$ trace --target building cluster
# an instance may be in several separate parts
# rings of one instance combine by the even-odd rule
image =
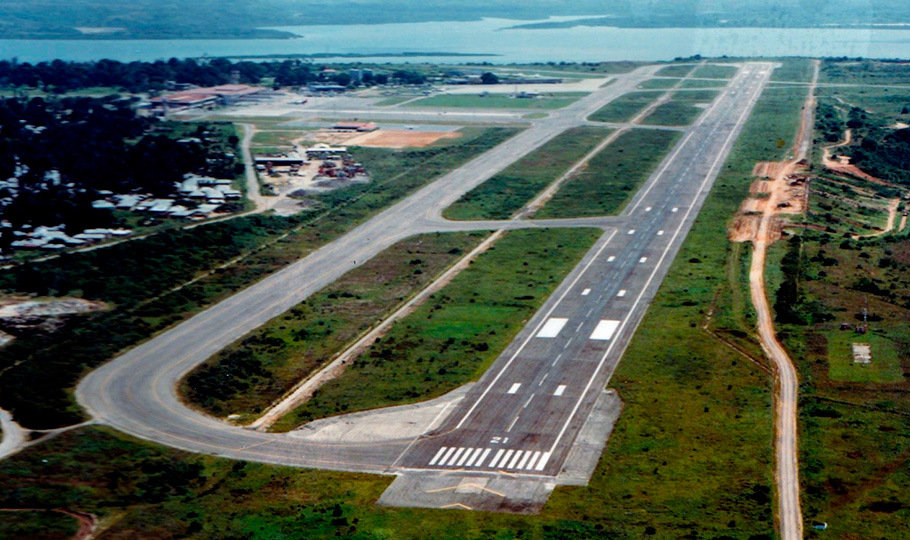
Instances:
[[[262,87],[240,84],[227,84],[213,87],[198,88],[191,88],[152,98],[149,102],[142,105],[142,109],[155,116],[165,116],[170,113],[196,109],[210,109],[220,106],[233,105],[243,103],[259,103],[272,99],[277,93]]]
[[[116,194],[104,193],[107,197],[93,202],[92,206],[98,209],[121,210],[146,213],[153,216],[177,218],[203,219],[222,209],[227,202],[242,199],[242,193],[233,187],[232,180],[212,178],[189,173],[184,176],[184,180],[176,185],[176,193],[170,198],[156,198],[146,194]]]
[[[64,231],[65,225],[61,224],[53,227],[43,226],[33,227],[25,223],[20,230],[11,231],[15,239],[10,246],[15,249],[57,251],[69,248],[87,246],[111,238],[120,238],[129,236],[133,233],[130,229],[110,228],[91,228],[77,234],[69,235]],[[0,228],[11,229],[13,225],[6,221],[0,222]]]
[[[280,154],[259,155],[253,158],[258,171],[269,175],[280,170],[296,176],[302,167],[311,163],[318,161],[318,171],[314,179],[317,183],[322,180],[332,179],[351,180],[366,180],[369,176],[363,165],[355,160],[348,152],[347,147],[336,147],[323,143],[319,143],[303,150],[303,155],[297,151]]]

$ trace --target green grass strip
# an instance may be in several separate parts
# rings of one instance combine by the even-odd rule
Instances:
[[[649,105],[659,98],[662,93],[656,92],[632,92],[620,96],[589,116],[587,120],[602,122],[615,122],[617,123],[628,122],[642,111]]]
[[[444,212],[445,218],[457,220],[507,219],[533,199],[535,195],[561,176],[588,153],[610,133],[609,129],[594,127],[577,127],[564,132],[542,147],[529,154],[463,196]]]
[[[615,214],[621,210],[632,196],[646,180],[679,138],[679,132],[653,130],[631,130],[621,136],[592,159],[584,172],[565,183],[549,202],[534,217],[545,218],[585,217]]]

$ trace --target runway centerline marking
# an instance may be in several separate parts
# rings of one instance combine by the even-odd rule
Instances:
[[[519,416],[516,416],[506,431],[507,433],[511,432],[512,429],[520,418]]]

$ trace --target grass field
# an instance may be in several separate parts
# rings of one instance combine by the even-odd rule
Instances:
[[[444,216],[449,219],[462,220],[495,219],[507,219],[529,202],[542,190],[565,173],[603,140],[612,130],[596,127],[575,127],[561,134],[469,192],[444,211]]]
[[[340,235],[377,212],[470,159],[499,144],[517,132],[513,129],[492,129],[459,140],[457,145],[402,151],[359,148],[354,156],[369,168],[373,181],[318,196],[319,210],[294,217],[251,216],[183,231],[171,232],[110,247],[27,266],[21,266],[0,275],[0,289],[38,295],[75,295],[109,302],[117,308],[74,319],[61,331],[52,334],[23,336],[0,350],[0,402],[24,425],[37,428],[58,427],[85,419],[69,392],[81,374],[125,349],[281,268]]]
[[[648,106],[659,98],[660,93],[654,92],[632,92],[620,96],[589,116],[587,120],[602,122],[628,122]]]
[[[664,67],[657,71],[656,76],[667,77],[686,77],[696,66],[689,64],[685,64],[683,65],[671,65]]]
[[[404,102],[414,99],[419,96],[394,96],[385,98],[375,103],[376,106],[384,107],[397,105]]]
[[[547,95],[533,98],[519,98],[506,95],[490,94],[485,96],[470,94],[451,94],[434,96],[407,103],[405,107],[467,108],[536,109],[557,109],[565,107],[573,103],[588,94],[582,93],[566,93],[551,96]]]
[[[836,331],[827,333],[829,369],[829,378],[833,380],[862,383],[891,383],[903,381],[903,372],[897,346],[893,340],[871,333],[863,335],[856,335],[852,332],[846,331]],[[872,362],[868,364],[858,364],[853,361],[852,343],[868,343],[871,347]]]
[[[539,218],[556,218],[607,215],[618,213],[650,175],[679,138],[679,132],[652,130],[630,130],[622,135],[593,158],[583,172],[566,182],[535,216]]]
[[[692,74],[691,76],[697,78],[730,79],[734,77],[740,68],[734,66],[712,65],[709,64],[698,67]]]
[[[183,382],[181,389],[188,402],[214,415],[240,414],[239,423],[247,423],[300,381],[329,362],[333,357],[417,291],[421,290],[450,265],[481,241],[483,233],[437,234],[419,235],[390,247],[362,266],[349,272],[332,284],[227,348],[192,371]]]
[[[689,125],[699,118],[706,108],[717,96],[718,92],[710,90],[693,90],[695,91],[678,92],[674,93],[670,101],[659,106],[641,122],[647,125],[665,125],[674,126]]]
[[[715,88],[722,88],[728,84],[723,81],[704,80],[694,79],[686,79],[681,82],[680,88],[685,89]]]
[[[353,362],[341,376],[328,382],[316,392],[312,399],[280,420],[274,427],[279,430],[289,429],[310,420],[355,411],[419,401],[438,396],[479,377],[511,341],[516,334],[602,233],[598,230],[547,229],[514,231],[507,234],[441,291],[410,315],[396,323],[388,334]]]
[[[659,78],[655,78],[653,79],[649,79],[641,83],[637,88],[646,89],[668,89],[673,87],[681,81],[679,79],[667,78],[663,79]]]
[[[782,58],[784,59],[773,59],[782,65],[773,71],[770,81],[775,82],[811,82],[813,70],[812,65],[812,60],[807,58]]]

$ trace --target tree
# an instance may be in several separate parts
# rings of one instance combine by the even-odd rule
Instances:
[[[486,72],[482,74],[481,79],[482,83],[488,85],[492,85],[499,84],[499,78],[494,74],[490,72]]]

